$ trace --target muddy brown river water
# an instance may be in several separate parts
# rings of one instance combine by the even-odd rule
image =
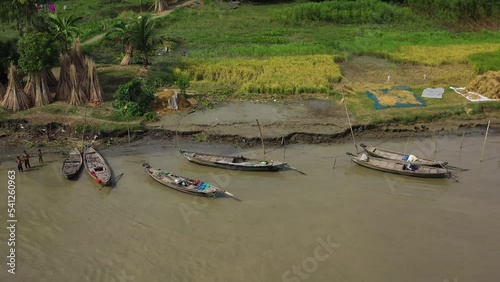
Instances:
[[[112,189],[99,187],[83,170],[76,181],[67,181],[60,173],[61,155],[45,155],[45,165],[39,165],[34,157],[32,171],[16,174],[15,275],[7,272],[9,249],[7,239],[12,236],[6,227],[0,229],[1,281],[37,282],[190,281],[324,281],[437,282],[500,281],[499,263],[500,259],[500,136],[489,136],[483,162],[479,162],[483,136],[467,137],[460,152],[460,136],[442,136],[435,139],[413,139],[408,144],[408,152],[429,157],[449,161],[452,165],[469,169],[456,174],[460,182],[449,179],[421,179],[383,173],[357,166],[344,153],[356,151],[351,143],[330,145],[290,145],[283,149],[268,148],[268,157],[287,161],[293,166],[305,172],[307,176],[292,171],[261,173],[230,171],[200,166],[188,162],[177,151],[177,146],[168,142],[102,150],[115,175],[124,174]],[[148,176],[142,167],[143,162],[191,177],[197,177],[232,192],[240,201],[229,198],[207,199],[181,193],[160,185]],[[240,150],[228,145],[183,144],[184,149],[260,156],[259,148]],[[7,227],[7,189],[0,190],[0,221]],[[401,151],[407,146],[406,139],[384,142],[380,147]],[[0,183],[7,188],[7,170],[14,169],[14,162],[3,163],[0,168]],[[377,145],[382,140],[362,140],[371,145]]]

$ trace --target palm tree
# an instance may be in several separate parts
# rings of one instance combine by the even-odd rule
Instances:
[[[155,11],[158,12],[162,12],[168,8],[168,4],[166,0],[155,0]]]
[[[131,32],[130,36],[131,42],[135,49],[141,52],[143,56],[143,62],[145,69],[149,64],[149,56],[154,50],[156,46],[164,40],[164,37],[157,34],[157,30],[155,28],[154,22],[149,15],[145,16],[139,16],[135,22],[131,26]]]
[[[131,33],[132,35],[131,29],[133,21],[131,17],[127,20],[117,20],[112,26],[110,30],[106,33],[105,38],[109,38],[121,43],[125,50],[125,54],[120,63],[120,65],[127,65],[131,64],[133,53],[133,46],[131,40]]]
[[[79,16],[71,15],[67,18],[60,17],[57,13],[54,14],[50,13],[49,16],[49,25],[50,25],[49,29],[51,33],[56,39],[62,43],[65,52],[67,53],[69,49],[69,46],[74,39],[81,34],[80,29],[76,26],[76,22],[83,18]]]

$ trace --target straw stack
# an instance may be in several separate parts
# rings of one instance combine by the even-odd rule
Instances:
[[[77,76],[77,71],[75,65],[71,64],[70,68],[70,72],[71,88],[69,104],[74,105],[78,105],[83,104],[87,102],[87,98],[85,94],[83,92],[79,84],[79,82]]]
[[[6,90],[6,93],[2,101],[2,106],[6,108],[10,109],[16,112],[30,108],[31,104],[29,99],[23,90],[19,82],[17,75],[17,70],[15,66],[11,64],[9,71],[8,77],[9,81],[8,86]]]
[[[87,67],[87,78],[89,82],[89,87],[88,91],[89,97],[88,97],[90,101],[95,102],[102,102],[103,100],[102,88],[101,88],[97,75],[95,64],[91,59],[87,58],[85,60]]]

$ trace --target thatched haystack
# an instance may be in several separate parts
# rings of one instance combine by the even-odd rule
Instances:
[[[78,105],[86,103],[88,100],[86,96],[83,92],[79,84],[79,82],[75,65],[71,64],[70,69],[70,74],[71,88],[70,95],[69,104],[74,105]]]
[[[54,75],[54,74],[50,68],[46,68],[45,67],[44,72],[46,78],[47,84],[50,87],[54,87],[58,85],[58,82]]]
[[[85,63],[86,61],[87,69],[87,78],[89,82],[89,90],[88,88],[89,100],[92,102],[102,102],[103,100],[103,92],[99,82],[96,69],[95,64],[91,59],[86,58]]]
[[[70,58],[71,64],[75,65],[77,77],[81,90],[86,94],[88,99],[88,93],[89,83],[87,75],[87,66],[84,53],[80,43],[78,39],[75,39],[70,53]]]
[[[6,90],[6,89],[0,81],[0,100],[2,100],[5,94]]]
[[[70,58],[67,54],[63,54],[60,58],[61,65],[60,70],[60,74],[59,81],[57,86],[55,98],[58,100],[65,101],[69,100],[71,91],[71,86],[70,69],[71,63]]]
[[[48,85],[47,86],[46,72],[42,71],[42,72],[36,74],[34,78],[34,96],[34,101],[31,103],[36,107],[40,107],[48,104],[52,102],[52,99],[50,91]]]
[[[32,104],[36,107],[40,107],[49,104],[52,100],[51,94],[49,89],[45,75],[47,74],[43,70],[42,72],[29,76],[28,81],[24,89],[24,91],[29,98]]]
[[[162,12],[168,9],[168,5],[167,0],[155,0],[155,11],[158,12]]]
[[[473,80],[466,88],[470,91],[472,91],[492,99],[500,99],[500,71],[489,71]]]
[[[187,109],[192,106],[192,103],[186,99],[183,95],[178,95],[176,91],[171,89],[163,89],[155,94],[155,98],[152,104],[152,109],[156,112],[161,114],[165,114],[179,110],[183,110]],[[177,98],[174,102],[174,97],[175,95]]]
[[[23,90],[20,84],[19,79],[17,75],[17,71],[14,65],[10,65],[8,77],[9,81],[8,86],[6,90],[6,93],[2,101],[2,106],[17,112],[23,110],[30,108],[31,104],[29,99]]]

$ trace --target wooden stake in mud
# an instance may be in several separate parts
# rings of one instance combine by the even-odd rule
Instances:
[[[461,150],[462,149],[464,140],[465,132],[464,130],[461,140],[460,149]]]
[[[260,125],[258,119],[256,119],[257,124],[259,129],[260,135],[263,151],[263,156],[265,162],[266,156],[265,147],[262,133]]]
[[[481,155],[480,162],[482,162],[483,158],[484,151],[486,143],[487,138],[490,125],[490,121],[489,120],[487,127],[485,135],[485,137],[482,149]]]
[[[437,149],[437,138],[435,141],[435,146],[434,157],[434,161],[436,159]]]
[[[334,158],[333,169],[335,169],[337,157]]]
[[[127,122],[128,136],[128,142],[130,145],[131,140],[130,135],[130,128],[129,119],[127,116]]]
[[[345,109],[349,126],[350,128],[351,133],[355,148],[356,148],[356,152],[357,154],[359,153],[357,145],[355,141],[354,133],[352,127],[350,120],[349,114],[348,113],[347,104],[343,91],[343,85],[342,87],[342,92],[343,102]]]

